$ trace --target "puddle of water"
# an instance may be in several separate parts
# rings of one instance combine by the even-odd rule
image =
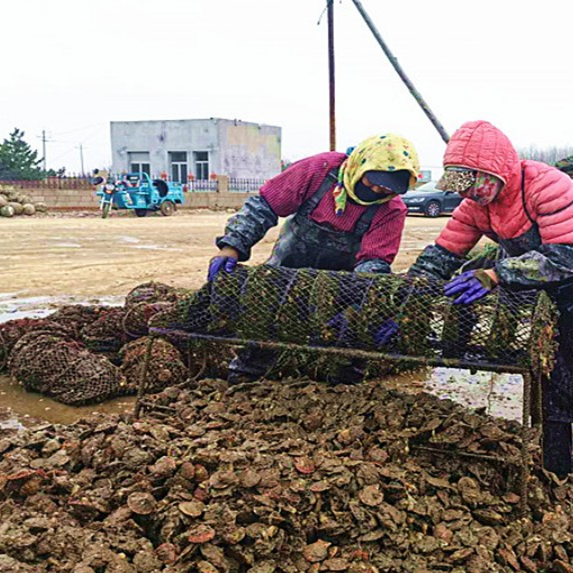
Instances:
[[[483,408],[486,413],[492,416],[521,421],[522,415],[523,380],[521,375],[513,374],[504,374],[480,371],[473,375],[468,370],[442,367],[436,368],[429,367],[382,379],[380,383],[389,388],[409,393],[426,392],[436,396],[441,399],[449,399],[468,408],[476,409]]]
[[[21,422],[10,410],[4,409],[0,409],[0,436],[2,435],[2,431],[20,430],[26,428],[26,425]]]
[[[449,398],[467,407],[474,408],[484,408],[488,415],[520,421],[522,416],[523,381],[522,375],[517,374],[503,374],[491,372],[479,371],[473,374],[466,370],[450,368],[435,368],[427,381],[425,390],[441,398]]]
[[[134,245],[133,249],[134,248],[140,249],[155,250],[160,250],[169,251],[182,252],[183,250],[184,249],[163,246],[157,245]]]
[[[24,297],[18,298],[18,293],[0,293],[0,323],[6,322],[10,320],[24,318],[40,318],[45,317],[57,310],[61,306],[70,304],[74,304],[118,306],[124,303],[124,297],[120,296],[111,296],[107,295],[99,296],[93,296],[88,299],[84,297],[65,296],[53,297],[44,296],[32,297]]]
[[[421,368],[421,369],[386,378],[379,382],[386,387],[408,393],[428,392],[442,399],[450,399],[468,408],[483,408],[488,415],[521,421],[523,382],[521,375],[484,372],[473,374],[466,370],[447,368]],[[68,406],[36,393],[28,392],[14,380],[7,376],[0,376],[0,430],[12,430],[30,426],[43,421],[53,423],[70,424],[94,412],[107,413],[129,413],[133,411],[136,397],[123,397],[107,401],[101,404],[77,407]]]
[[[47,296],[25,297],[18,298],[16,293],[6,304],[14,305],[18,306],[29,305],[44,305],[50,302],[54,298]]]
[[[36,310],[8,310],[7,312],[3,312],[1,305],[0,307],[0,323],[6,322],[10,320],[14,320],[24,318],[43,318],[47,316],[53,312],[53,310],[40,309]]]
[[[0,301],[4,299],[8,299],[16,297],[19,294],[21,294],[21,292],[14,292],[12,293],[0,293]]]
[[[139,238],[128,236],[123,235],[118,237],[119,240],[129,244],[133,248],[151,250],[161,250],[182,252],[184,250],[180,248],[175,248],[164,246],[152,244],[138,244],[142,242]]]
[[[101,404],[75,407],[62,404],[40,394],[28,392],[19,384],[7,376],[0,376],[0,400],[2,404],[0,411],[0,429],[16,429],[34,424],[40,421],[46,421],[51,423],[70,424],[94,412],[109,413],[129,413],[133,410],[136,398],[131,396],[113,399]]]

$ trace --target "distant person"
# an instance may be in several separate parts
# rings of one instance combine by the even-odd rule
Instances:
[[[491,268],[465,271],[445,285],[445,295],[454,296],[456,304],[472,304],[500,285],[512,289],[548,289],[556,295],[560,311],[559,330],[559,348],[555,368],[550,379],[543,383],[544,466],[559,475],[567,475],[573,470],[571,457],[573,410],[573,180],[556,168],[540,162],[520,159],[509,139],[498,129],[486,121],[472,121],[464,124],[455,132],[447,146],[443,162],[445,171],[438,185],[440,189],[459,192],[464,198],[433,245],[427,247],[409,270],[410,274],[432,276],[447,280],[463,264],[465,256],[485,235],[500,245],[501,257],[491,263]]]
[[[388,273],[399,248],[407,211],[400,195],[416,182],[419,170],[417,153],[412,143],[398,135],[389,133],[370,137],[346,153],[326,152],[300,160],[263,185],[258,196],[247,199],[240,211],[229,219],[224,234],[215,241],[220,252],[210,262],[207,280],[212,281],[220,272],[233,272],[238,261],[248,261],[252,247],[263,238],[270,228],[277,225],[279,217],[288,217],[266,264],[274,266],[380,273]],[[232,362],[229,369],[229,382],[260,378],[267,370],[272,353],[248,349]],[[342,376],[361,378],[363,373],[351,371]]]

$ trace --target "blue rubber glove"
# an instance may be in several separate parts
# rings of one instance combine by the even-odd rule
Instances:
[[[337,331],[337,344],[346,344],[350,342],[352,333],[350,331],[351,323],[356,321],[356,314],[359,310],[359,306],[355,304],[348,307],[344,310],[339,312],[327,322],[327,326]]]
[[[378,346],[384,346],[388,344],[391,340],[399,331],[399,327],[397,323],[392,319],[388,319],[379,328],[374,336],[374,343]]]
[[[444,288],[444,294],[447,296],[461,295],[454,300],[454,304],[470,304],[483,297],[496,287],[496,282],[483,270],[470,270],[461,274],[446,284]]]
[[[327,326],[336,330],[337,332],[337,343],[343,343],[347,341],[348,336],[348,332],[350,324],[347,316],[344,311],[341,311],[332,318],[327,322]]]
[[[225,272],[232,273],[235,269],[237,265],[237,259],[233,257],[227,256],[217,256],[212,258],[209,265],[207,278],[208,282],[213,281],[220,271],[224,271]]]

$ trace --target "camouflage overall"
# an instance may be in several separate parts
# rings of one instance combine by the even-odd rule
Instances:
[[[370,226],[379,206],[375,205],[365,209],[352,232],[341,232],[318,224],[309,217],[325,194],[329,191],[336,180],[335,172],[330,172],[317,192],[302,205],[296,214],[288,218],[282,228],[272,253],[266,264],[273,266],[285,266],[291,268],[312,268],[326,270],[341,270],[352,271],[356,264],[356,255],[360,249],[362,238]]]
[[[271,255],[265,264],[293,268],[312,268],[326,270],[353,270],[356,265],[356,255],[360,248],[362,238],[369,228],[379,205],[373,205],[365,210],[352,232],[342,232],[322,226],[311,220],[310,216],[322,198],[331,188],[336,179],[335,172],[330,172],[317,192],[302,205],[296,214],[287,219],[276,242]],[[229,381],[235,383],[248,379],[255,379],[264,375],[272,366],[276,359],[277,353],[271,350],[264,350],[253,346],[242,349],[229,365]],[[363,375],[363,361],[354,360],[351,364],[340,371],[337,378],[342,381],[350,383],[362,381]],[[358,270],[370,272],[390,272],[390,265],[381,260],[375,260],[363,262]]]

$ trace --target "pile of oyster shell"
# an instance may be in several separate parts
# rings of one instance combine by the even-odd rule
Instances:
[[[519,426],[426,394],[410,395],[384,389],[381,383],[331,387],[305,380],[263,383],[230,387],[221,380],[207,379],[185,388],[170,387],[149,399],[141,417],[95,415],[70,426],[45,425],[0,439],[0,572],[121,573],[189,572],[210,573],[329,573],[398,573],[573,572],[573,487],[538,468],[539,449],[534,443],[527,500],[520,500],[518,453],[521,447]]]

